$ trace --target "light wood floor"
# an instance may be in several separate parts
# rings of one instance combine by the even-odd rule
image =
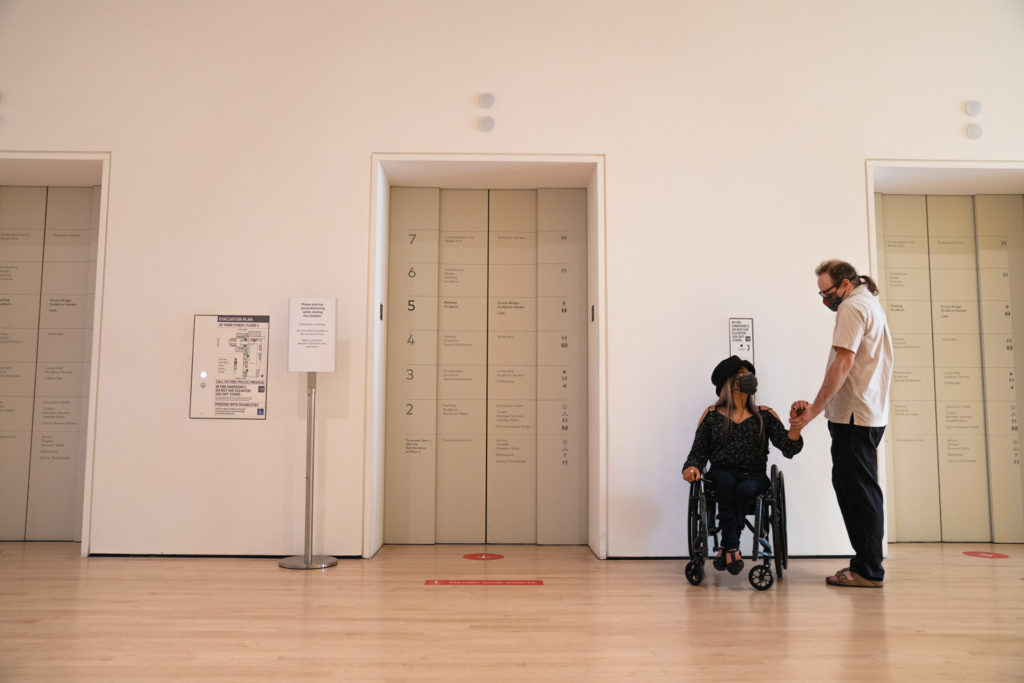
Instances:
[[[1024,545],[891,545],[884,589],[827,588],[823,577],[846,563],[836,559],[792,559],[785,580],[764,593],[753,590],[745,577],[713,572],[699,588],[685,582],[682,560],[596,560],[585,547],[484,546],[388,546],[372,560],[342,559],[337,567],[322,571],[284,570],[272,559],[141,557],[80,557],[77,543],[0,543],[0,681],[86,681],[440,680],[530,681],[657,680],[1024,680]],[[429,586],[431,579],[541,579],[544,586]],[[506,556],[496,561],[471,561],[461,556],[484,550]],[[1010,559],[969,558],[967,550],[1007,553]]]

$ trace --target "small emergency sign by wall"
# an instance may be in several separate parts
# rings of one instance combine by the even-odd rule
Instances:
[[[730,355],[734,355],[744,360],[754,363],[753,318],[729,318],[729,341]]]

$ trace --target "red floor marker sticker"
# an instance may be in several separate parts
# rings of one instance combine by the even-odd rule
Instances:
[[[1009,558],[1009,555],[998,553],[979,551],[966,551],[962,554],[969,556],[990,559],[1005,559]]]
[[[463,556],[464,559],[475,560],[496,560],[505,558],[503,555],[494,553],[483,553],[467,554]]]
[[[431,586],[540,586],[544,585],[542,580],[442,580],[435,579],[431,580],[426,580],[424,585]]]

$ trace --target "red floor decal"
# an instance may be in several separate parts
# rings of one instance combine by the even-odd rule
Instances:
[[[978,551],[965,551],[963,554],[968,556],[991,559],[1005,559],[1009,558],[1009,555],[998,553]]]
[[[462,586],[527,586],[544,585],[542,580],[435,580],[426,580],[424,585],[432,586],[436,585],[449,586],[455,585]]]
[[[463,556],[464,559],[477,560],[496,560],[505,558],[503,555],[494,553],[483,553],[467,554]]]

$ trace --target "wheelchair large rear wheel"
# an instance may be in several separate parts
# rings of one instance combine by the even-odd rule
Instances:
[[[777,524],[773,525],[774,542],[777,557],[781,559],[777,565],[777,574],[781,579],[783,569],[788,569],[788,535],[784,478],[783,473],[773,466],[774,471],[772,479],[773,495],[773,503],[775,511],[773,517],[777,519]]]
[[[698,559],[702,562],[707,558],[707,543],[706,504],[702,490],[702,485],[698,482],[693,482],[691,486],[691,491],[689,500],[688,523],[688,533],[689,555],[691,560]]]
[[[776,575],[781,580],[783,576],[784,568],[784,544],[782,540],[783,532],[781,532],[781,521],[779,513],[777,509],[773,509],[771,522],[772,532],[772,543],[773,559]]]

